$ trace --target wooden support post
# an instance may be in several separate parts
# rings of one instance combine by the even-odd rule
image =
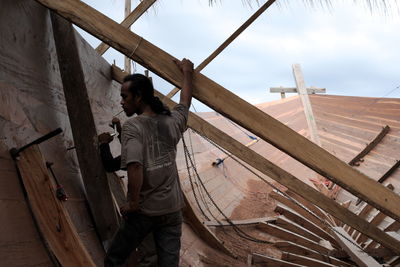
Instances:
[[[390,128],[387,124],[385,127],[383,127],[379,134],[375,137],[373,141],[372,141],[357,155],[348,163],[351,166],[353,166],[358,162],[374,148],[386,135],[390,130]]]
[[[277,0],[269,0],[256,11],[247,21],[243,24],[227,39],[209,56],[201,63],[195,68],[194,72],[199,72],[203,69],[214,59],[227,47],[246,29],[266,10]],[[166,97],[171,98],[180,90],[178,87],[176,87],[170,91],[166,96]]]
[[[120,25],[126,28],[128,28],[156,2],[156,0],[142,0],[136,8],[122,21]],[[109,45],[103,42],[95,49],[100,55],[103,55],[110,47]]]
[[[62,80],[68,113],[80,168],[88,202],[93,216],[95,225],[102,241],[105,242],[111,239],[118,226],[118,219],[107,180],[107,176],[104,170],[98,149],[96,129],[90,104],[75,38],[74,30],[71,24],[53,12],[51,16],[60,72]]]
[[[124,68],[125,72],[130,73],[131,73],[131,61],[129,57],[125,56],[124,59]],[[131,11],[131,0],[125,0],[125,9],[124,11],[125,19],[130,15]],[[130,26],[126,28],[129,29],[130,29]]]
[[[206,136],[211,140],[226,150],[256,169],[266,175],[273,179],[317,206],[341,221],[348,224],[367,235],[371,238],[385,245],[384,246],[400,253],[400,242],[399,242],[386,234],[378,228],[370,226],[368,222],[360,218],[356,215],[333,200],[324,195],[266,159],[259,154],[250,149],[195,114],[191,112],[189,114],[188,126],[202,135]],[[112,65],[112,75],[113,79],[121,83],[125,75],[118,67]],[[162,95],[160,92],[154,91],[157,96],[164,99],[164,103],[170,108],[174,107],[176,103]]]
[[[379,267],[382,266],[366,253],[361,250],[356,245],[355,247],[354,242],[352,242],[348,241],[353,239],[346,233],[343,228],[339,227],[334,227],[335,231],[332,233],[334,234],[337,241],[341,244],[343,249],[350,255],[351,259],[355,262],[360,266],[365,267]]]
[[[375,181],[354,169],[317,145],[259,109],[246,102],[200,73],[195,73],[193,83],[193,96],[216,111],[288,154],[310,168],[329,179],[351,193],[361,198],[396,220],[400,220],[400,197]],[[174,85],[180,87],[183,76],[179,69],[173,61],[173,57],[154,45],[110,19],[81,1],[69,0],[60,1],[56,0],[35,0],[57,12],[83,29],[112,46],[119,51]]]

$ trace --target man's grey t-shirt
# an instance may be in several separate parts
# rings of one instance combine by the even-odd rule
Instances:
[[[155,216],[162,215],[178,211],[184,206],[184,202],[180,186],[176,163],[176,147],[183,133],[186,129],[188,114],[188,108],[178,103],[171,112],[171,116],[158,114],[154,116],[140,115],[130,119],[125,122],[122,128],[122,137],[121,168],[126,170],[129,163],[139,162],[143,167],[143,183],[140,192],[139,207],[139,212],[151,216]]]

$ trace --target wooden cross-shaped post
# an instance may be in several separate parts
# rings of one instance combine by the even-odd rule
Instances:
[[[296,87],[271,87],[270,90],[271,93],[281,93],[281,97],[282,99],[286,97],[285,93],[298,93],[302,101],[303,106],[308,126],[310,132],[311,140],[318,145],[321,146],[313,113],[312,109],[308,95],[318,93],[325,93],[327,89],[323,88],[309,87],[308,89],[305,84],[303,75],[301,69],[300,64],[295,64],[291,67],[293,68],[293,73],[296,85]]]
[[[327,92],[325,88],[319,88],[313,87],[307,88],[305,84],[304,77],[301,70],[300,64],[295,64],[292,66],[296,87],[287,88],[281,87],[274,87],[270,88],[270,92],[281,92],[281,99],[285,98],[285,93],[298,93],[302,102],[305,115],[310,135],[310,140],[319,146],[321,146],[320,138],[319,137],[315,120],[311,104],[309,98],[308,94],[323,93]],[[327,188],[319,182],[319,188],[323,193],[327,194]],[[322,182],[327,180],[319,175],[317,175],[319,181]]]

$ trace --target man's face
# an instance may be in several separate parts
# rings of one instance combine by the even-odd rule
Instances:
[[[121,89],[121,101],[120,103],[126,115],[129,117],[137,113],[140,97],[134,95],[130,92],[129,87],[131,82],[130,81],[122,84]]]

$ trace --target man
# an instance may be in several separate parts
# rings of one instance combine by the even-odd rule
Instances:
[[[101,157],[102,161],[104,167],[107,172],[115,172],[121,170],[121,155],[114,158],[111,152],[109,144],[113,141],[114,137],[108,132],[104,132],[98,136],[100,152]],[[136,260],[134,261],[138,263],[138,267],[157,267],[157,255],[156,248],[153,237],[153,233],[149,233],[143,240],[137,248],[138,254]],[[110,126],[114,128],[118,134],[119,141],[121,141],[121,132],[122,130],[120,120],[114,116]]]
[[[127,116],[131,118],[125,122],[122,128],[122,141],[121,168],[127,170],[128,176],[128,202],[120,208],[121,214],[125,215],[127,219],[117,233],[107,253],[104,266],[122,266],[131,252],[136,248],[147,234],[152,231],[156,245],[159,267],[168,267],[179,266],[179,258],[182,216],[181,210],[184,205],[175,159],[176,155],[176,146],[185,130],[192,96],[192,85],[193,63],[186,59],[174,62],[182,73],[182,88],[180,96],[180,103],[170,112],[154,94],[154,89],[150,80],[146,77],[139,74],[129,75],[125,78],[121,88],[121,104]],[[131,117],[136,113],[137,117]]]

